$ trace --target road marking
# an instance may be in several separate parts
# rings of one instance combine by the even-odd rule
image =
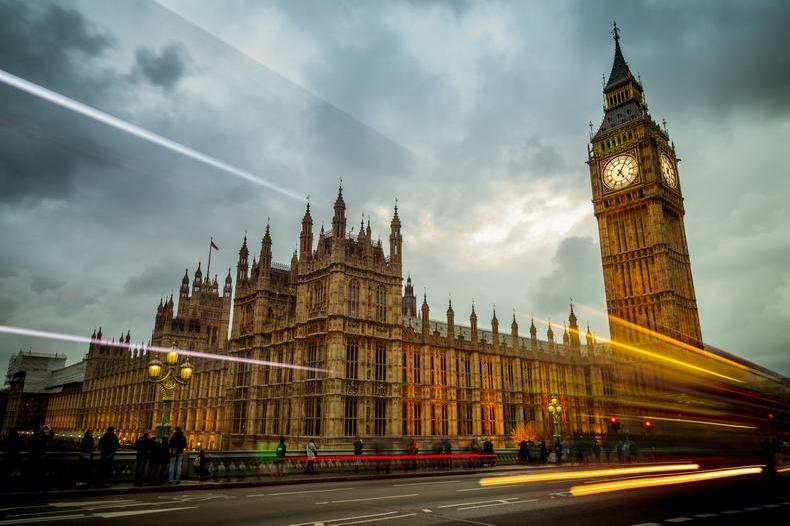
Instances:
[[[160,509],[143,510],[129,511],[111,512],[99,513],[93,515],[104,518],[113,518],[154,513],[158,513],[175,511],[191,509],[197,508],[197,506],[191,506],[189,507],[184,507]]]
[[[513,484],[511,485],[505,485],[493,486],[481,487],[461,489],[457,489],[456,492],[461,492],[476,491],[492,489],[498,488],[502,488],[517,487],[523,486],[526,484]]]
[[[723,514],[730,515],[741,513],[742,510],[728,510],[720,512]]]
[[[427,513],[431,513],[433,512],[429,509],[422,509],[423,512]]]
[[[80,518],[85,517],[85,514],[79,513],[81,514],[71,514],[67,515],[53,516],[30,518],[24,518],[8,520],[4,520],[0,521],[0,525],[27,524],[31,523],[49,521],[66,520],[76,518]]]
[[[499,499],[492,500],[473,502],[469,503],[465,502],[454,504],[438,506],[438,508],[450,508],[462,506],[472,505],[485,504],[495,502],[502,502],[506,501],[517,500],[519,497],[511,497],[513,498]]]
[[[331,489],[313,490],[309,490],[288,492],[284,492],[264,494],[255,494],[247,495],[247,497],[255,497],[274,496],[291,495],[302,494],[319,493],[352,490],[357,488],[350,487],[348,488],[337,488]]]
[[[345,526],[364,523],[395,519],[407,517],[412,516],[417,514],[415,513],[408,513],[406,514],[387,517],[382,517],[370,519],[356,521],[337,523],[331,526]]]
[[[714,517],[718,515],[717,513],[704,513],[702,514],[698,514],[694,515],[694,517],[701,518],[709,518]]]
[[[397,511],[392,511],[388,512],[372,514],[358,516],[346,517],[341,518],[307,522],[303,523],[293,523],[288,526],[313,526],[319,523],[328,523],[340,521],[360,519],[390,515],[398,513]]]
[[[96,505],[115,503],[125,503],[136,502],[131,499],[121,499],[119,500],[111,500],[89,501],[63,502],[58,502],[48,503],[49,506],[56,507],[74,507]]]
[[[396,487],[416,486],[419,485],[428,485],[443,484],[458,483],[465,482],[460,480],[452,480],[448,481],[442,481],[422,482],[412,483],[394,484],[391,486]]]
[[[748,507],[744,508],[744,510],[749,511],[754,511],[762,509],[758,506],[753,506],[755,507]]]
[[[667,522],[676,523],[691,521],[692,519],[688,517],[676,517],[671,519],[667,519]]]
[[[649,522],[645,523],[641,523],[630,525],[633,526],[661,526],[659,523]]]
[[[405,494],[401,495],[384,496],[365,498],[349,499],[330,501],[332,503],[341,503],[356,502],[372,500],[377,500],[401,498],[417,496],[420,494]]]
[[[535,502],[539,499],[528,499],[530,500],[512,501],[504,501],[497,503],[474,506],[465,507],[457,508],[458,511],[462,511],[466,510],[475,509],[494,506],[510,505]]]
[[[777,504],[767,504],[762,506],[764,507],[762,508],[777,508],[780,506]]]

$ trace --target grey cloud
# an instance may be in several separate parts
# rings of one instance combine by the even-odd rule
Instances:
[[[65,281],[47,276],[35,275],[31,282],[31,290],[35,293],[39,294],[48,291],[60,288],[65,284]]]
[[[603,280],[599,262],[600,258],[600,249],[593,239],[586,237],[570,237],[563,240],[559,246],[553,260],[555,266],[551,273],[542,280],[536,289],[530,292],[536,303],[546,312],[563,313],[567,316],[569,298],[572,297],[577,303],[594,307],[600,304],[603,293]]]
[[[139,48],[135,54],[136,62],[136,72],[140,74],[153,84],[166,89],[172,89],[188,72],[189,56],[184,47],[178,43],[170,43],[158,52],[146,47]]]
[[[153,299],[157,295],[161,295],[172,290],[174,286],[180,282],[181,275],[177,275],[178,265],[179,263],[169,259],[168,260],[160,261],[145,267],[143,271],[138,275],[129,277],[126,281],[123,287],[124,292],[131,294],[139,294],[146,295],[148,299]]]

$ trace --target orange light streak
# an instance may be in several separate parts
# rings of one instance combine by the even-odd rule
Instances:
[[[755,426],[744,425],[738,424],[732,424],[720,422],[697,420],[675,418],[661,417],[656,417],[652,416],[650,417],[643,417],[652,420],[666,421],[697,424],[717,426],[741,429],[759,429]]]
[[[753,466],[713,471],[635,479],[575,486],[571,487],[570,492],[573,496],[580,496],[634,489],[672,485],[746,475],[758,474],[763,471],[763,467]]]
[[[523,475],[514,475],[482,478],[479,482],[482,487],[523,483],[567,480],[602,477],[666,472],[671,471],[690,471],[699,469],[699,465],[695,463],[658,465],[621,468],[602,469],[558,472]]]

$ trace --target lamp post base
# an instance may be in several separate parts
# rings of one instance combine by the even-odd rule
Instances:
[[[171,427],[169,424],[158,424],[156,427],[156,439],[159,443],[163,437],[167,438],[171,435],[170,431]]]

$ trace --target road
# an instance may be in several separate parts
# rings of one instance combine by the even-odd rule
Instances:
[[[301,484],[224,490],[134,494],[111,497],[62,500],[52,499],[15,505],[4,504],[0,511],[0,525],[33,524],[138,526],[142,524],[167,523],[197,525],[301,525],[339,526],[356,524],[425,526],[440,524],[515,525],[533,524],[580,525],[669,525],[679,523],[710,525],[755,523],[778,524],[787,523],[790,516],[790,476],[785,476],[770,484],[753,475],[584,496],[572,496],[569,488],[609,481],[633,480],[642,476],[597,476],[585,479],[504,484],[500,486],[480,486],[481,475],[460,472],[449,476]],[[553,473],[550,469],[523,469],[492,473],[498,475]]]

